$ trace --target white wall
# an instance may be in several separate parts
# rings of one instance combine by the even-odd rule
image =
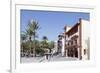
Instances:
[[[63,57],[64,55],[65,47],[65,43],[64,40],[66,39],[62,38],[62,46],[61,53]]]
[[[66,32],[70,30],[71,28],[71,26],[66,26]]]
[[[54,50],[55,48],[54,52],[57,52],[58,48],[58,42],[56,40],[55,42],[54,46],[55,44]]]
[[[90,34],[90,25],[89,21],[85,20],[82,20],[82,25],[81,23],[82,27],[82,59],[85,60],[83,59],[88,59],[88,51],[89,47],[87,46],[89,46],[88,42],[89,44]],[[86,49],[86,54],[84,56],[84,49]]]

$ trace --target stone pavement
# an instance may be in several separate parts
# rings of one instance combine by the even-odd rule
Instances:
[[[35,62],[39,62],[45,59],[45,57],[25,57],[21,58],[21,63],[30,63]]]
[[[27,63],[38,62],[36,63],[43,62],[47,62],[60,61],[75,61],[79,59],[75,58],[67,57],[63,57],[60,55],[56,55],[58,56],[53,56],[52,58],[52,56],[48,58],[48,61],[45,56],[41,57],[34,57],[26,58],[28,57],[21,58],[21,63]]]

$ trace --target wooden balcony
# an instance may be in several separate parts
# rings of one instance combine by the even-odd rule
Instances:
[[[72,48],[77,48],[81,47],[77,44],[73,45],[67,45],[66,44],[65,49]]]

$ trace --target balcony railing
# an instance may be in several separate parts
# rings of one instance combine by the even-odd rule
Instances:
[[[74,45],[67,45],[65,46],[66,50],[68,48],[79,48],[81,46],[77,44],[72,44]]]

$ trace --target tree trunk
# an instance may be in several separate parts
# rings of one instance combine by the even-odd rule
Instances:
[[[36,51],[35,40],[35,34],[34,37],[34,47],[33,52],[34,50],[34,55],[36,58]]]
[[[29,37],[30,43],[30,52],[29,52],[31,56],[31,36]]]

